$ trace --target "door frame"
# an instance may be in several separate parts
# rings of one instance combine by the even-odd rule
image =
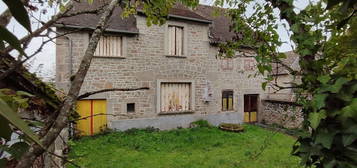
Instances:
[[[95,127],[93,126],[95,125],[94,118],[97,117],[101,117],[105,118],[105,122],[104,126],[108,128],[108,116],[107,118],[108,110],[108,100],[106,99],[99,99],[101,98],[95,99],[95,98],[93,99],[85,99],[79,100],[76,104],[76,110],[79,110],[79,106],[78,102],[83,101],[89,101],[89,115],[83,116],[78,112],[80,116],[80,118],[86,117],[86,121],[88,118],[89,122],[89,126],[88,131],[89,131],[88,135],[84,134],[82,135],[87,136],[92,136],[100,132],[94,132]],[[104,101],[105,105],[105,109],[104,114],[102,117],[101,115],[97,116],[94,112],[95,109],[94,108],[95,101]],[[75,124],[75,128],[77,131],[81,129],[79,129],[77,124],[80,124],[78,123]],[[80,134],[82,134],[81,132]]]
[[[251,113],[252,111],[250,110],[248,111],[249,115],[249,122],[244,122],[247,123],[256,123],[260,120],[257,119],[259,119],[258,117],[259,111],[260,107],[259,109],[260,104],[259,102],[260,94],[244,94],[243,97],[243,117],[245,118],[246,109],[245,106],[246,103],[245,102],[246,96],[249,97],[256,97],[256,121],[250,121],[251,119],[250,120]],[[249,106],[251,106],[251,99],[249,98]]]

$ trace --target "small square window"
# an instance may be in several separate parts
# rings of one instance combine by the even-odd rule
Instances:
[[[135,103],[128,103],[127,106],[127,112],[130,113],[134,113],[135,111]]]

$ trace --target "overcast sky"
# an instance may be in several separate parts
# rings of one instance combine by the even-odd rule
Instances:
[[[48,43],[38,55],[28,63],[31,72],[36,72],[41,71],[40,74],[43,77],[47,78],[54,75],[55,71],[55,44],[51,42],[52,43]],[[278,28],[278,32],[282,41],[285,42],[279,49],[282,53],[283,52],[292,50],[290,41],[288,41],[289,37],[288,33],[281,24]],[[20,26],[13,18],[8,26],[11,32],[13,32],[18,38],[25,36],[28,32],[21,26]],[[53,10],[49,11],[45,14],[42,13],[43,9],[46,9],[46,6],[42,6],[36,13],[33,13],[33,15],[42,20],[48,20],[53,14],[58,11]],[[30,43],[26,53],[30,54],[34,52],[39,47],[43,40],[47,40],[43,38],[36,38]],[[301,9],[307,5],[307,0],[297,0],[294,4]],[[32,19],[31,21],[33,30],[37,28],[41,25],[36,20]],[[212,0],[200,0],[200,3],[208,5],[212,5]],[[6,9],[6,5],[0,0],[0,12],[2,12]]]

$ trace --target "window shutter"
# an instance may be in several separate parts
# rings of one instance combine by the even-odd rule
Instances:
[[[171,26],[169,26],[169,33],[168,31],[169,37],[169,55],[175,55],[175,27]]]
[[[176,53],[174,54],[178,55],[182,55],[182,49],[183,29],[179,27],[176,27]]]

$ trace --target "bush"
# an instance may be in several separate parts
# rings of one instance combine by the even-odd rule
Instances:
[[[201,127],[201,128],[204,127],[210,128],[213,127],[207,120],[197,120],[197,121],[190,123],[190,128]]]

